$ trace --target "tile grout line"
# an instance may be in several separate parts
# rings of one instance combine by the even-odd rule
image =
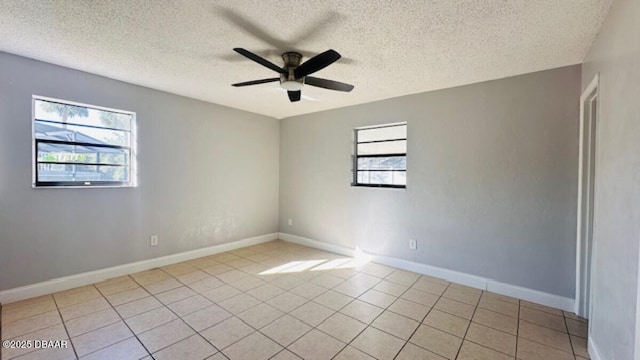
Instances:
[[[286,312],[280,309],[269,304],[265,301],[262,301],[262,303],[275,308],[283,313],[282,315],[258,329],[256,329],[249,324],[246,324],[259,333],[275,343],[283,347],[283,349],[278,352],[271,357],[272,358],[276,356],[285,350],[294,354],[297,354],[288,348],[291,345],[309,333],[317,328],[317,326],[310,326],[310,329],[295,339],[290,343],[286,346],[281,345],[279,342],[272,338],[268,335],[261,331],[263,329],[274,322],[287,315],[299,321],[308,326],[311,325],[290,314],[293,311],[311,302],[321,306],[327,307],[312,300],[328,292],[330,289],[324,287],[319,285],[315,285],[321,287],[326,290],[314,297],[310,299],[304,297],[297,294],[291,292],[290,290],[296,288],[300,285],[294,287],[290,289],[286,289],[281,287],[276,284],[271,284],[271,282],[266,282],[283,290],[284,292],[269,299],[267,301],[286,293],[290,293],[293,295],[299,296],[305,299],[306,301],[298,306]],[[233,343],[234,344],[249,336],[249,334]],[[310,280],[301,279],[305,283],[310,283]],[[330,308],[335,314],[337,311],[331,308]],[[252,290],[253,289],[243,292],[246,293]],[[244,319],[238,318],[240,320],[244,322]],[[320,324],[321,324],[325,321],[323,320]],[[226,347],[232,346],[231,344]]]
[[[488,309],[482,308],[479,305],[483,293],[486,293],[486,291],[482,291],[480,296],[477,301],[471,319],[467,319],[456,314],[449,313],[445,310],[435,309],[454,317],[469,321],[469,324],[465,333],[462,337],[444,330],[439,329],[426,324],[425,326],[441,331],[447,334],[458,338],[463,341],[467,341],[477,345],[483,348],[503,354],[510,357],[515,357],[515,356],[486,346],[486,345],[475,342],[466,338],[468,330],[473,323],[486,327],[495,331],[503,333],[508,335],[515,336],[512,334],[485,324],[477,323],[472,320],[477,310],[480,309],[496,314],[506,316],[510,318],[518,319],[511,316],[493,311]],[[456,299],[451,298],[444,296],[444,294],[448,288],[448,286],[443,293],[442,298],[471,306],[471,304],[460,301]],[[434,352],[429,349],[426,349],[418,345],[416,345],[430,352]],[[461,349],[459,347],[457,356],[459,356],[459,352]],[[451,283],[452,286],[455,283]]]
[[[517,334],[518,330],[519,312],[519,302],[518,304],[518,317],[515,318],[517,326],[516,329],[516,336],[515,334],[516,342],[516,347],[515,351],[516,351],[515,355],[512,355],[499,350],[494,349],[487,346],[466,338],[466,332],[462,342],[466,341],[470,342],[483,348],[491,350],[505,355],[513,358],[517,358],[517,344],[518,338]],[[505,334],[513,336],[513,334],[495,328],[490,326],[479,323],[473,321],[473,318],[477,309],[480,309],[512,318],[511,316],[486,309],[479,307],[479,303],[481,299],[483,294],[488,292],[483,290],[479,299],[473,314],[470,323],[469,327],[474,323]],[[501,299],[497,301],[502,301]]]
[[[221,323],[232,317],[237,319],[254,330],[252,333],[245,336],[229,344],[223,349],[219,349],[207,339],[200,335],[204,339],[216,349],[217,349],[219,353],[228,358],[223,350],[244,339],[256,332],[259,332],[270,340],[275,342],[276,344],[280,345],[280,344],[267,336],[237,316],[238,314],[248,310],[249,308],[243,310],[236,314],[221,306],[217,303],[209,298],[206,299],[210,301],[217,306],[223,309],[231,315],[230,317],[223,320],[213,325],[202,330],[205,331],[220,324]],[[193,266],[199,271],[202,271],[208,275],[216,279],[226,285],[228,285],[237,290],[241,292],[240,293],[223,300],[222,301],[229,299],[242,294],[252,297],[259,301],[259,304],[265,304],[271,306],[264,301],[246,293],[248,292],[237,288],[223,280],[217,277],[216,275],[222,274],[227,272],[235,270],[242,271],[241,269],[232,266],[222,262],[220,262],[212,258],[212,260],[216,261],[220,264],[225,265],[233,269],[215,274],[215,275],[205,271],[197,266]],[[199,281],[197,281],[190,284],[186,284],[180,280],[176,278],[176,280],[183,284],[183,285],[196,293],[196,295],[201,295],[203,294],[189,286],[190,285]],[[262,327],[265,327],[288,313],[283,312],[283,314],[277,318]],[[276,285],[271,284],[281,289],[285,292],[289,291]],[[174,312],[175,315],[179,318],[184,321],[179,315]],[[251,276],[254,274],[247,273],[243,271],[243,272]],[[242,258],[244,257],[233,254],[233,255]],[[270,284],[270,281],[265,283]],[[162,304],[167,307],[169,306],[167,305]],[[188,323],[187,326],[191,327]],[[170,276],[174,276],[168,273]],[[199,334],[201,332],[195,332]],[[206,268],[211,267],[210,265]],[[255,262],[257,264],[261,264],[256,262]],[[160,270],[165,270],[160,268]],[[285,348],[283,346],[283,351]],[[282,351],[281,349],[278,353]],[[210,289],[214,290],[215,288]],[[218,254],[214,254],[213,256]],[[249,291],[253,289],[249,289]],[[258,305],[254,305],[253,307]],[[173,312],[171,308],[170,310]],[[276,309],[280,311],[280,309]],[[196,330],[192,328],[194,331]]]
[[[19,319],[10,322],[4,325],[0,322],[0,331],[9,324],[19,321],[35,317],[40,316],[48,312],[53,312],[54,310],[46,311],[38,314],[32,315]],[[29,336],[29,335],[39,331],[50,329],[58,325],[52,325],[44,328],[31,331],[27,332],[27,333],[15,336],[14,338]],[[32,349],[33,350],[22,354],[16,355],[10,358],[11,360],[33,353],[38,350]],[[53,298],[52,294],[48,294],[51,296],[51,300],[54,301],[54,305],[62,321],[64,327],[64,323],[60,314],[57,306]],[[2,351],[3,347],[0,347],[0,355],[2,355]],[[68,333],[65,327],[65,333],[69,334]],[[4,357],[0,357],[0,359],[4,359]],[[11,340],[9,339],[2,339],[5,340]],[[0,320],[1,322],[1,315],[0,316]],[[28,304],[24,306],[29,306]],[[70,341],[70,336],[69,339]],[[74,353],[75,355],[75,350]]]
[[[473,317],[474,317],[479,305],[480,300],[482,297],[482,295],[486,293],[484,290],[481,290],[480,296],[478,298],[474,307],[474,309],[470,319],[469,318],[469,323],[462,338],[462,341],[458,350],[456,353],[455,359],[456,357],[457,359],[459,355],[469,330],[473,322]]]
[[[405,342],[398,352],[393,358],[397,357],[411,337],[415,333],[429,313],[433,309],[432,305],[424,316],[423,315],[422,321],[417,321],[418,325],[416,328],[407,340],[402,339],[381,329],[379,329],[372,325],[379,316],[386,311],[388,311],[400,316],[407,317],[404,315],[396,312],[392,310],[388,310],[391,306],[401,298],[406,301],[419,305],[426,306],[422,304],[415,302],[411,300],[402,298],[402,297],[407,291],[411,290],[413,286],[417,283],[421,276],[419,276],[403,291],[398,296],[384,292],[385,291],[375,290],[387,295],[392,296],[396,298],[393,302],[386,307],[381,309],[383,311],[373,319],[370,324],[364,323],[358,319],[352,317],[339,311],[343,309],[348,306],[356,300],[360,301],[375,307],[381,308],[381,307],[375,304],[370,303],[360,299],[360,296],[373,289],[383,281],[387,281],[397,285],[408,285],[389,280],[386,279],[397,270],[399,269],[395,269],[395,270],[388,274],[383,278],[379,278],[380,280],[375,284],[370,287],[365,291],[357,297],[353,297],[349,295],[333,290],[333,288],[328,290],[334,291],[339,294],[350,297],[352,300],[333,313],[339,313],[365,325],[365,327],[348,342],[346,344],[343,348],[334,355],[334,358],[340,354],[345,349],[359,336],[368,328],[371,327],[386,334],[388,334]],[[344,342],[342,340],[317,328],[319,326],[324,323],[324,321],[311,329],[316,329],[321,332],[341,342]],[[364,272],[360,271],[358,273],[346,279],[343,283],[355,276]],[[366,273],[365,274],[376,277],[378,276]],[[334,286],[334,288],[342,284],[341,283]],[[450,282],[445,290],[452,284]],[[428,294],[436,295],[432,293]],[[365,352],[363,353],[370,355]],[[438,295],[438,300],[440,297]],[[410,319],[415,321],[415,319]]]
[[[377,330],[385,333],[395,337],[403,341],[408,342],[408,339],[406,340],[399,338],[396,336],[392,334],[390,334],[385,331],[372,326],[376,319],[380,316],[394,303],[413,286],[417,282],[420,277],[419,275],[400,295],[396,297],[396,300],[395,300],[390,304],[386,307],[382,309],[384,310],[374,318],[370,323],[366,324],[365,328],[364,328],[347,343],[339,352],[334,355],[334,358],[348,347],[357,338],[365,331],[370,327],[372,327]],[[399,285],[405,285],[389,280],[386,279],[398,270],[397,269],[392,272],[383,278],[375,284],[371,286],[368,290],[364,292],[356,298],[354,298],[354,302],[356,300],[365,293],[372,289],[383,281],[385,280],[393,283]],[[364,351],[357,348],[355,348],[362,352],[375,358],[376,357]],[[400,351],[401,351],[404,346],[404,344],[403,344],[394,357],[395,358]],[[367,301],[359,300],[368,304],[379,307],[379,306],[372,304],[365,302]],[[416,329],[420,327],[420,322],[416,328]],[[353,301],[348,304],[343,307],[343,308],[349,305],[349,304],[353,302]],[[343,314],[343,315],[348,316],[347,314]],[[399,314],[397,314],[401,316],[403,315]],[[360,320],[356,319],[354,319],[358,321]],[[390,295],[392,294],[387,294]],[[318,330],[321,331],[323,330]],[[414,332],[416,331],[415,329]]]
[[[264,325],[258,329],[248,323],[243,319],[238,316],[240,314],[258,305],[251,306],[250,308],[245,309],[237,314],[231,312],[226,309],[232,316],[245,324],[255,331],[235,341],[232,343],[227,345],[224,349],[226,349],[235,344],[241,341],[255,333],[259,333],[283,348],[271,357],[275,356],[284,350],[288,350],[288,346],[283,346],[278,342],[259,330],[263,329],[274,322],[280,319],[286,315],[288,315],[305,324],[308,325],[303,321],[289,314],[293,311],[303,306],[312,301],[312,299],[308,299],[301,296],[297,294],[289,292],[292,289],[286,289],[281,287],[276,284],[271,284],[271,281],[266,283],[276,287],[284,291],[282,293],[271,298],[265,301],[249,294],[247,292],[253,290],[251,289],[245,291],[235,288],[242,292],[237,295],[244,294],[250,296],[260,301],[260,304],[264,304],[274,308],[279,311],[284,313],[273,320]],[[306,301],[290,310],[286,312],[272,305],[267,303],[267,301],[286,293],[290,293],[293,295],[299,296],[306,300]],[[299,337],[294,340],[290,345],[301,338],[315,328],[311,326],[311,329]],[[226,355],[222,350],[219,351],[226,357]],[[225,282],[225,284],[233,287],[233,285]],[[217,324],[207,328],[208,329],[217,325]],[[328,288],[327,290],[321,294],[323,294],[329,290]],[[248,274],[252,276],[252,274]]]
[[[104,295],[100,289],[96,287],[98,291],[109,304],[113,310],[118,316],[121,320],[124,325],[128,328],[136,339],[141,345],[147,353],[147,356],[149,356],[153,359],[155,359],[151,353],[139,338],[137,334],[133,330],[126,322],[123,316],[119,313],[115,307],[108,298]],[[151,295],[147,290],[143,287],[133,278],[129,275],[125,275],[130,279],[137,284],[146,292]],[[113,344],[110,345],[92,352],[93,353],[109,347],[110,346],[115,345]],[[136,299],[119,305],[118,306],[126,304],[140,299]],[[136,290],[134,289],[123,290],[122,292],[131,290]],[[125,339],[120,342],[127,340]],[[116,294],[121,292],[117,292]]]
[[[516,333],[514,334],[499,328],[490,325],[477,322],[475,322],[475,323],[488,328],[507,334],[514,336],[517,336],[518,330],[517,328],[518,324],[519,317],[518,315],[514,317],[503,313],[498,312],[478,306],[477,308],[500,316],[505,316],[509,318],[517,320],[516,321]],[[518,306],[518,314],[519,312],[519,304]]]
[[[288,348],[291,345],[309,333],[313,330],[316,330],[342,343],[343,341],[330,334],[327,333],[317,328],[322,324],[330,317],[334,315],[339,312],[354,301],[358,299],[346,294],[332,290],[336,287],[342,284],[357,275],[362,273],[362,271],[356,271],[356,273],[349,277],[344,279],[341,283],[337,284],[331,289],[325,288],[326,290],[313,298],[309,299],[305,298],[307,301],[285,313],[281,316],[277,318],[279,319],[285,315],[288,315],[305,324],[311,328],[302,335],[297,338],[288,345],[287,346],[283,346],[283,350],[277,353],[276,355],[286,349],[288,351],[294,354],[297,354]],[[313,326],[294,316],[289,314],[302,306],[303,306],[309,303],[309,302],[313,302],[318,305],[325,307],[333,311],[333,314],[326,318],[317,325]],[[312,300],[314,299],[330,291],[330,290],[337,293],[351,298],[352,300],[337,310],[327,307],[322,304],[318,303]],[[277,320],[277,319],[264,326],[259,329],[256,329],[256,331],[273,341],[277,344],[280,345],[279,343],[265,334],[260,330]],[[360,295],[360,296],[370,290],[376,285],[380,283],[385,278],[380,278],[374,275],[366,274],[380,279],[378,282]],[[336,356],[348,346],[350,342],[349,342],[337,352],[335,356]],[[287,289],[281,288],[286,292],[284,293],[289,293],[291,289]],[[240,339],[234,343],[238,342],[245,338]],[[306,282],[310,282],[310,280],[303,280]],[[294,293],[290,293],[294,295],[301,296]],[[367,326],[361,331],[364,331],[368,326]],[[361,333],[357,333],[356,337],[360,334]],[[348,316],[348,315],[340,313],[343,315]],[[353,319],[355,320],[361,322],[357,319]],[[251,325],[247,324],[248,325],[253,328]],[[372,304],[371,304],[373,306],[377,306]]]
[[[67,335],[76,359],[80,359],[79,354],[78,354],[69,332],[65,321],[60,311],[60,308],[56,299],[55,298],[54,294],[50,294],[53,301],[63,326]],[[92,284],[91,285],[92,287],[98,291],[96,287]]]
[[[59,315],[63,326],[69,338],[69,342],[71,342],[71,337],[67,329],[66,323],[69,321],[76,320],[86,316],[94,315],[96,312],[93,312],[80,316],[65,321],[60,309],[68,308],[74,306],[84,304],[90,301],[94,300],[99,298],[92,299],[74,304],[61,307],[58,306],[57,301],[55,301],[54,293],[49,295],[54,304]],[[103,325],[92,330],[76,335],[75,337],[89,333],[92,331],[98,330],[114,324],[114,323]],[[32,331],[18,336],[25,336],[35,332],[44,330],[52,328],[57,325],[52,325],[45,328]],[[29,316],[18,320],[23,320],[42,315],[47,312],[42,313]],[[106,300],[108,305],[112,308],[110,303],[100,293],[101,297],[100,298]],[[18,357],[31,353],[29,352],[24,354],[18,355]],[[95,286],[95,284],[91,284],[87,285],[82,286]],[[109,309],[103,309],[98,311],[98,312],[107,310]],[[77,355],[74,347],[74,353]],[[53,312],[54,310],[48,311]]]
[[[76,317],[67,321],[65,321],[60,310],[61,308],[55,298],[55,293],[49,295],[55,306],[62,323],[77,360],[80,358],[71,339],[72,339],[71,335],[68,330],[67,325],[68,321],[76,320],[86,316],[89,316],[96,313],[95,311],[81,316]],[[93,299],[62,307],[62,308],[66,308],[87,303],[96,299],[104,299],[112,310],[122,319],[124,320],[110,302],[94,284],[84,285],[89,286],[97,290],[101,297]],[[100,326],[94,329],[75,336],[76,337],[101,329],[114,324],[113,323]],[[128,338],[83,355],[85,356],[89,355],[113,345],[118,344],[128,339]],[[37,331],[44,330],[57,326],[53,325],[43,329],[37,330],[19,336],[24,336]],[[35,352],[35,350],[24,354],[18,355],[18,357]],[[25,318],[25,319],[41,315],[42,314],[36,314]],[[115,294],[134,289],[129,289],[114,293]],[[108,309],[103,309],[97,312],[107,310]],[[151,355],[148,352],[147,350],[147,355]],[[124,303],[122,305],[129,303],[130,302]],[[129,302],[136,301],[134,300]]]
[[[394,357],[395,360],[402,351],[410,341],[410,340],[424,323],[427,317],[431,312],[434,308],[437,303],[442,297],[446,290],[451,286],[451,282],[450,281],[440,295],[438,295],[438,298],[429,309],[412,333],[405,342],[401,348],[398,352]],[[416,344],[410,343],[421,348],[432,353],[433,352],[420,346]],[[415,283],[422,277],[421,275],[411,286],[415,285]],[[406,293],[410,288],[406,290],[402,294]],[[428,326],[427,324],[423,326]],[[434,295],[436,294],[431,294]],[[411,300],[406,300],[409,301]]]
[[[344,345],[332,358],[333,359],[346,349],[346,348],[350,346],[353,341],[363,333],[366,329],[370,327],[373,322],[389,307],[387,305],[387,308],[383,308],[383,311],[377,316],[372,320],[370,324],[367,324],[346,314],[342,313],[341,314],[357,321],[363,324],[365,324],[365,327],[359,332],[348,342],[344,342],[341,340],[336,338],[332,334],[328,334],[320,329],[316,329],[319,331],[341,342],[345,343],[345,347]],[[383,281],[395,271],[394,271],[383,278],[378,278],[381,280],[371,286],[365,291],[361,294],[354,298],[352,297],[353,300],[352,300],[335,312],[337,313],[341,310],[345,308],[367,292],[372,289]],[[358,300],[360,301],[368,304],[373,306],[380,307],[362,300]],[[350,279],[354,277],[355,275],[345,280],[343,283]],[[339,293],[343,295],[351,297],[350,295],[348,295],[338,292]],[[323,322],[324,324],[324,321],[317,325],[320,326]],[[373,276],[375,275],[368,274],[367,275]],[[334,287],[341,285],[342,283],[335,286]],[[362,273],[361,271],[357,273]],[[357,350],[361,351],[360,349]],[[367,354],[366,351],[365,354]]]
[[[463,344],[466,340],[467,341],[483,348],[503,354],[507,356],[515,358],[517,355],[512,355],[496,349],[487,346],[474,341],[467,338],[468,331],[472,324],[477,324],[480,326],[486,327],[495,331],[508,335],[515,336],[512,334],[485,324],[474,322],[473,319],[478,309],[491,312],[492,313],[505,316],[516,319],[517,322],[519,319],[508,315],[480,307],[479,304],[481,299],[484,294],[489,293],[486,291],[481,289],[481,293],[476,303],[471,319],[469,319],[469,324],[462,338],[461,337],[443,330],[437,329],[446,333],[462,339]],[[455,301],[459,302],[463,304],[471,305],[472,304],[465,303],[452,298],[444,297],[444,292],[442,296],[446,299]],[[466,319],[455,314],[452,314],[445,311],[437,309],[438,310],[446,313],[452,316],[456,317],[467,320]],[[458,357],[461,350],[462,344],[458,351],[456,355],[456,359]],[[517,343],[517,328],[516,330],[516,345]],[[517,352],[517,344],[516,346],[516,354]],[[501,300],[497,300],[503,302],[507,303]],[[518,305],[518,312],[519,310],[519,303]]]
[[[333,312],[331,315],[324,319],[318,324],[314,326],[311,326],[311,329],[304,333],[304,334],[297,338],[284,348],[297,356],[299,355],[288,347],[293,344],[311,332],[311,331],[316,330],[340,342],[340,343],[344,343],[342,340],[337,338],[331,334],[325,332],[318,328],[322,324],[330,317],[338,313],[343,309],[353,302],[358,299],[349,295],[333,290],[336,287],[346,282],[362,272],[358,270],[355,274],[347,278],[343,279],[343,281],[336,285],[332,288],[327,290],[321,294],[293,309],[286,314],[288,314],[303,306],[309,302],[313,302],[321,306],[331,309]],[[326,293],[330,290],[337,293],[348,297],[352,299],[346,304],[337,310],[328,307],[318,303],[312,300]],[[348,346],[350,342],[345,344],[332,358],[336,356],[344,350]],[[311,324],[306,323],[302,320],[292,315],[289,315],[296,319],[310,326]],[[382,279],[375,284],[377,285]],[[357,318],[353,320],[359,321]],[[356,337],[361,333],[360,331]],[[362,296],[366,291],[361,294]],[[344,314],[342,315],[349,316]],[[371,289],[372,287],[368,288]]]
[[[146,291],[155,299],[161,303],[166,308],[175,315],[176,315],[177,319],[169,321],[163,324],[157,326],[151,329],[149,329],[143,332],[144,333],[160,327],[179,319],[187,326],[194,331],[195,335],[197,335],[211,345],[216,351],[216,353],[220,353],[222,351],[219,349],[207,339],[201,335],[200,331],[197,331],[172,309],[167,305],[163,303],[153,294],[149,292],[146,288],[133,278],[133,281],[140,285]],[[152,358],[155,359],[155,357],[153,354],[157,353],[172,346],[193,336],[191,335],[185,338],[157,350],[153,353],[147,349],[145,345],[138,339],[140,343],[144,346],[147,351]],[[173,276],[161,268],[156,268],[158,269],[179,282],[182,283]],[[174,303],[194,297],[197,295],[199,295],[204,298],[200,293],[196,291],[196,295],[183,299],[179,300]],[[184,315],[186,316],[201,310],[203,309],[199,309],[192,312]],[[137,339],[137,333],[136,335],[131,328],[132,334],[133,332]],[[170,289],[169,292],[174,289]],[[205,330],[207,329],[203,329],[203,331]],[[211,302],[214,304],[216,303]],[[223,321],[223,320],[218,323]],[[214,326],[216,325],[211,325]]]
[[[573,340],[570,333],[569,332],[568,324],[567,323],[567,319],[563,311],[562,313],[563,321],[565,325],[565,327],[567,331],[567,335],[569,338],[569,342],[574,359],[578,358],[577,357],[577,355],[575,353],[575,349],[573,345]]]
[[[483,295],[489,292],[481,289],[480,297],[478,299],[477,303],[469,321],[469,325],[462,340],[470,342],[484,348],[504,354],[510,357],[515,357],[515,355],[512,355],[499,350],[494,349],[469,339],[467,339],[467,334],[472,324],[477,324],[501,333],[508,335],[514,336],[516,339],[516,345],[517,343],[517,326],[518,316],[515,317],[480,307],[480,301]],[[473,319],[478,309],[490,312],[496,314],[506,316],[512,318],[516,320],[516,336],[510,333],[494,327],[473,321]],[[520,311],[520,307],[518,303],[518,314]],[[460,317],[451,313],[450,315]],[[508,303],[506,301],[498,300],[503,302]],[[517,345],[516,350],[517,352]]]
[[[518,347],[520,339],[519,326],[520,328],[520,317],[521,307],[522,305],[520,300],[518,300],[518,313],[517,320],[516,325],[517,323],[516,330],[516,356],[517,358],[518,351]]]
[[[237,340],[232,343],[227,345],[224,349],[229,347],[236,343],[241,341],[256,332],[257,332],[266,337],[270,340],[279,345],[283,347],[283,349],[279,351],[276,355],[281,352],[285,349],[288,348],[283,346],[282,345],[259,330],[262,329],[293,311],[298,308],[303,306],[308,303],[312,301],[312,299],[308,299],[303,297],[306,301],[300,305],[294,308],[288,312],[285,312],[280,309],[274,307],[274,308],[283,313],[281,315],[266,324],[258,329],[251,325],[241,318],[236,315],[240,315],[239,314],[249,310],[249,309],[261,304],[265,304],[265,305],[273,307],[272,305],[269,304],[265,301],[249,294],[247,292],[252,290],[260,286],[244,291],[235,287],[231,284],[217,277],[218,274],[214,275],[207,273],[208,275],[213,277],[225,284],[230,286],[240,291],[240,294],[234,295],[236,296],[242,294],[252,297],[259,301],[259,304],[250,307],[241,311],[237,314],[233,313],[227,309],[224,308],[217,304],[216,302],[212,301],[213,304],[223,309],[233,316],[230,316],[236,318],[240,321],[254,330],[252,333],[245,336]],[[216,349],[220,353],[226,357],[226,354],[224,354],[223,349],[219,349],[207,339],[200,335],[200,332],[196,331],[196,332]],[[277,285],[275,285],[265,281],[267,283],[262,285],[270,284],[284,291],[282,294],[290,292],[291,289],[285,289]],[[231,267],[235,270],[241,271],[251,276],[255,275],[245,272],[239,268],[236,268],[230,265],[224,264]],[[225,319],[207,328],[201,331],[206,331],[206,330],[218,325],[226,320]],[[196,295],[202,295],[200,292],[194,289],[183,283],[187,287],[196,292]],[[184,321],[181,316],[174,312],[175,315],[179,318]],[[323,287],[326,290],[318,296],[327,292],[330,290]],[[307,331],[306,333],[297,338],[294,342],[300,338],[308,333]],[[310,282],[301,279],[303,283]],[[294,293],[290,293],[294,295],[301,296]],[[242,255],[238,257],[243,258]],[[234,270],[230,270],[226,272],[233,271]],[[173,313],[173,309],[168,309],[171,310]],[[271,298],[279,296],[277,295]],[[186,324],[191,327],[188,323]],[[182,283],[179,279],[178,281]],[[309,330],[310,332],[313,328]],[[165,271],[162,268],[161,270]],[[222,272],[221,274],[226,273]],[[170,276],[174,275],[169,274]],[[194,331],[196,330],[192,328]],[[207,300],[211,301],[210,299]],[[301,321],[300,319],[297,320]],[[201,271],[203,270],[199,269]],[[165,305],[167,307],[169,306]],[[298,286],[294,287],[295,288]],[[198,311],[200,310],[195,310]]]
[[[541,327],[547,330],[551,330],[563,334],[565,334],[570,338],[571,352],[568,352],[559,348],[555,346],[546,344],[534,339],[526,338],[526,340],[551,349],[555,350],[560,351],[567,354],[573,354],[575,359],[576,355],[574,353],[571,341],[571,336],[568,332],[563,332],[554,328],[549,327],[531,322],[525,319],[520,320],[518,317],[518,326],[521,321],[531,324],[535,326]],[[518,327],[518,335],[519,333],[519,325]],[[519,334],[517,338],[520,338]],[[564,319],[564,314],[563,317]]]

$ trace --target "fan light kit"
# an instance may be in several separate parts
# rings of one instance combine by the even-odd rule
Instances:
[[[280,84],[282,88],[288,91],[299,91],[302,89],[303,85],[302,81],[290,80],[284,80],[286,81],[281,81],[281,84]]]
[[[239,87],[266,83],[279,81],[282,88],[287,90],[290,101],[295,102],[299,101],[301,97],[301,91],[304,85],[308,85],[337,91],[350,92],[355,86],[336,81],[307,76],[326,67],[339,59],[342,56],[334,50],[328,50],[315,56],[300,65],[302,55],[297,52],[286,52],[282,54],[284,65],[282,68],[263,58],[247,50],[240,48],[234,48],[234,51],[280,74],[280,78],[271,78],[232,84],[232,86]]]

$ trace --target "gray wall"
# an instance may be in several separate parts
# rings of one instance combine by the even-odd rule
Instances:
[[[577,142],[581,69],[579,65],[504,79],[284,119],[281,123],[280,168],[280,231],[346,247],[359,247],[363,250],[486,277],[567,297],[573,297],[575,285],[575,244],[577,177]],[[408,121],[408,177],[406,190],[351,187],[352,128],[399,121]],[[408,247],[408,239],[418,240],[418,251],[411,251]],[[286,224],[289,218],[293,219],[293,227]]]
[[[274,232],[281,231],[331,243],[469,273],[564,296],[573,297],[575,260],[575,218],[579,65],[451,89],[404,97],[287,119],[281,121],[144,88],[0,52],[0,290],[58,277]],[[31,98],[33,94],[138,112],[139,187],[124,189],[31,189]],[[409,126],[407,190],[356,188],[350,187],[353,127],[406,120]],[[147,240],[152,233],[160,235],[160,247],[150,248]],[[409,239],[418,239],[418,251],[408,250]]]
[[[279,122],[274,119],[144,88],[0,52],[0,290],[38,282],[53,278],[270,233],[278,231]],[[138,187],[113,189],[31,189],[31,98],[33,94],[137,112],[138,138]],[[159,234],[160,246],[148,247],[151,234]]]
[[[640,230],[640,23],[640,0],[621,0],[613,3],[607,18],[584,63],[582,77],[582,85],[585,89],[596,73],[600,73],[599,100],[599,120],[597,132],[596,185],[594,223],[594,249],[592,271],[592,315],[590,322],[592,340],[599,349],[603,360],[633,359],[636,328],[638,277],[638,258]],[[636,349],[636,359],[640,359],[640,349]]]

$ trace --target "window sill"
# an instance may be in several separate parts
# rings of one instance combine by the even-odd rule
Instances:
[[[378,188],[397,189],[406,189],[406,185],[393,185],[373,184],[351,184],[352,187],[356,187],[373,188]]]
[[[119,185],[70,185],[66,186],[60,185],[38,185],[32,184],[32,189],[76,189],[101,188],[99,189],[112,188],[116,189],[125,188],[135,188],[138,186],[133,184]]]

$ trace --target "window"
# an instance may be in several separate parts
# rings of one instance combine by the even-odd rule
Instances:
[[[355,148],[353,186],[389,187],[406,188],[406,161],[407,127],[406,123],[397,123],[370,127],[355,129]]]
[[[33,96],[33,183],[34,187],[97,186],[134,186],[134,167],[135,121],[135,113]]]

